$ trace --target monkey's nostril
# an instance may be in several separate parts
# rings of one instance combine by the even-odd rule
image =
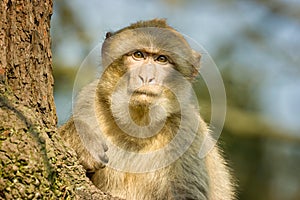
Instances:
[[[139,77],[144,84],[144,79],[140,74]]]
[[[148,82],[150,83],[154,82],[154,79],[156,78],[151,78],[151,80],[150,78]]]

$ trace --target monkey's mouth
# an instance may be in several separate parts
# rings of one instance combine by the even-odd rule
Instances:
[[[160,89],[152,87],[142,87],[144,88],[139,88],[133,91],[128,91],[130,96],[130,105],[133,106],[149,106],[151,105],[161,96],[162,92]]]
[[[160,95],[157,93],[146,91],[135,91],[131,94],[134,95],[139,95],[140,96],[141,95],[143,96],[156,97]]]
[[[143,86],[143,87],[133,90],[128,90],[128,93],[132,96],[142,96],[153,97],[157,97],[161,95],[162,91],[160,87],[156,86]]]
[[[143,88],[145,89],[138,89],[131,92],[130,91],[132,97],[133,96],[138,96],[153,97],[158,97],[160,96],[162,92],[160,90],[156,89],[152,89],[146,88],[148,89]]]

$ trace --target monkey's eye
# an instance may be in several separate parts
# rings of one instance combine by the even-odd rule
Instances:
[[[167,63],[168,61],[167,57],[163,55],[161,55],[157,57],[156,60],[157,61],[161,63]]]
[[[141,51],[137,51],[132,54],[133,58],[138,59],[139,60],[144,58],[145,57],[143,53]]]

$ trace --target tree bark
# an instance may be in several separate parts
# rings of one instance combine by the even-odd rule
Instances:
[[[52,0],[0,0],[0,7],[0,168],[0,199],[113,199],[109,195],[105,195],[94,186],[85,175],[85,171],[77,162],[75,153],[64,146],[56,132],[57,119],[55,109],[53,93],[52,59],[50,33],[50,20],[52,13]]]

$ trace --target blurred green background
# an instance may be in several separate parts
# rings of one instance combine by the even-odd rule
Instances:
[[[239,185],[238,190],[238,199],[245,200],[300,200],[300,44],[300,0],[214,0],[208,1],[186,0],[127,0],[103,1],[91,0],[87,1],[79,0],[65,1],[55,0],[54,5],[54,11],[51,28],[55,84],[55,98],[59,120],[59,124],[65,122],[71,114],[73,82],[78,68],[91,50],[104,40],[104,36],[107,31],[114,31],[139,20],[145,20],[155,18],[166,18],[169,24],[195,40],[207,50],[217,65],[222,75],[226,89],[227,97],[227,114],[224,129],[219,141],[223,149]],[[205,84],[199,80],[198,88],[200,108],[203,116],[209,123],[210,115],[210,104],[209,97]]]

